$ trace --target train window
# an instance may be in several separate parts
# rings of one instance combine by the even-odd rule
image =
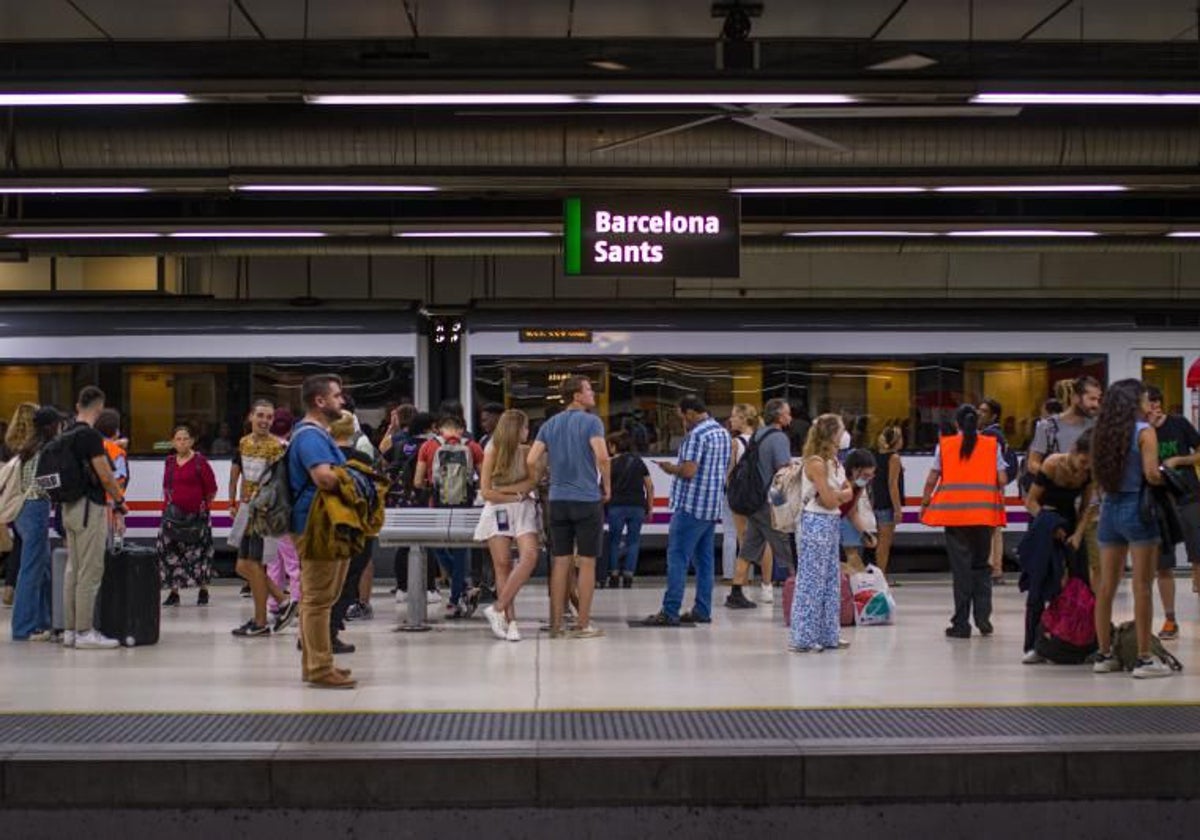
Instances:
[[[1141,366],[1141,378],[1147,385],[1157,386],[1164,396],[1164,410],[1169,414],[1183,414],[1184,372],[1182,357],[1144,357]]]
[[[0,366],[0,421],[7,423],[20,403],[28,402],[40,405],[51,404],[62,410],[72,409],[75,400],[71,365],[35,365],[20,365]]]
[[[169,451],[174,425],[187,423],[196,435],[198,450],[211,453],[217,440],[217,454],[228,451],[228,444],[233,434],[226,419],[228,400],[228,371],[226,365],[123,365],[122,417],[131,455],[143,455]]]

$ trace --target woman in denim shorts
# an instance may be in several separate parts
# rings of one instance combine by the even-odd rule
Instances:
[[[1095,621],[1100,652],[1093,665],[1096,673],[1121,671],[1121,664],[1114,658],[1111,647],[1112,603],[1123,573],[1126,554],[1132,552],[1135,624],[1138,646],[1138,658],[1132,674],[1135,678],[1170,676],[1173,672],[1150,649],[1153,614],[1152,587],[1156,570],[1155,548],[1160,540],[1157,522],[1142,519],[1140,497],[1143,483],[1161,484],[1163,480],[1158,470],[1158,452],[1156,431],[1146,420],[1149,404],[1146,386],[1138,380],[1126,379],[1113,384],[1105,395],[1093,434],[1093,475],[1103,494],[1097,538],[1101,548],[1100,579],[1096,591]]]

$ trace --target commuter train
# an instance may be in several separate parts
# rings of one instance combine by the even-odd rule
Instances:
[[[487,402],[524,410],[536,425],[560,406],[557,384],[573,372],[589,375],[597,393],[596,411],[610,431],[626,429],[649,464],[656,491],[655,513],[645,532],[652,543],[667,532],[669,480],[654,461],[674,457],[684,430],[674,407],[683,394],[698,393],[722,421],[736,402],[760,406],[771,397],[788,398],[797,417],[791,433],[797,443],[806,418],[831,411],[843,414],[856,445],[871,446],[883,426],[899,425],[905,434],[906,508],[899,541],[921,542],[935,533],[916,522],[916,506],[938,435],[959,403],[993,397],[1003,405],[1001,425],[1014,448],[1027,446],[1042,403],[1059,380],[1088,374],[1103,382],[1134,376],[1160,385],[1171,408],[1196,420],[1196,391],[1185,390],[1186,375],[1200,356],[1200,339],[1192,312],[1143,313],[1127,310],[918,310],[615,312],[588,310],[474,310],[455,320],[430,323],[412,311],[220,308],[211,305],[130,309],[123,311],[10,310],[0,342],[0,415],[7,418],[20,400],[70,407],[80,385],[97,382],[121,412],[131,451],[130,536],[153,537],[161,510],[161,467],[176,422],[191,424],[217,472],[219,492],[213,521],[218,538],[228,529],[227,496],[230,454],[252,399],[267,396],[299,415],[299,384],[308,372],[340,371],[368,428],[385,422],[385,406],[411,400],[428,407],[432,381],[459,393],[470,418]],[[1010,532],[1022,531],[1026,516],[1010,484],[1008,501]]]

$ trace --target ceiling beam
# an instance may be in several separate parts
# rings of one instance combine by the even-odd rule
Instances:
[[[76,0],[64,0],[72,9],[107,40],[113,41],[114,37],[92,17],[77,4]]]

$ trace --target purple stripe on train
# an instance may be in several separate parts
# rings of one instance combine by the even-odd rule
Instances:
[[[126,517],[125,524],[127,528],[148,529],[158,530],[161,522],[161,516],[155,515],[135,515]],[[227,516],[213,516],[211,520],[212,527],[218,529],[232,527],[232,518]]]
[[[1018,524],[1029,524],[1030,516],[1026,510],[1008,510],[1007,515],[1007,524],[1011,525]],[[655,512],[652,516],[650,522],[656,525],[669,525],[671,516],[670,512]],[[903,524],[919,525],[919,513],[914,511],[904,513]]]

